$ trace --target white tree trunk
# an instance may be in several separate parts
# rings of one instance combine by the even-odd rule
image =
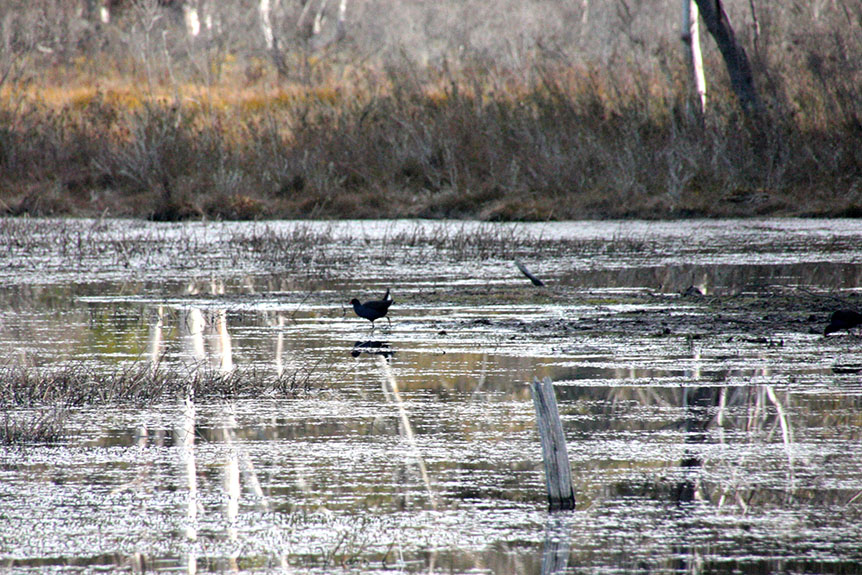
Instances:
[[[706,110],[706,84],[701,51],[698,20],[699,12],[694,0],[682,0],[683,8],[683,31],[681,37],[686,46],[687,56],[694,89],[701,112]]]
[[[266,48],[270,51],[274,49],[274,38],[272,22],[272,5],[270,0],[260,0],[258,7],[261,29]]]
[[[83,10],[85,19],[92,21],[98,19],[99,22],[103,24],[108,24],[110,21],[110,9],[105,0],[85,0]]]
[[[346,34],[346,18],[347,0],[340,0],[338,12],[337,24],[336,31],[336,41],[341,40]]]
[[[737,96],[739,102],[746,114],[759,114],[762,110],[762,105],[758,91],[754,81],[753,72],[744,48],[737,39],[721,0],[694,0],[707,29],[714,39],[722,56],[729,75],[732,87]]]
[[[296,25],[298,29],[301,29],[303,25],[311,7],[313,0],[307,0],[304,4]]]
[[[191,38],[195,38],[200,34],[201,28],[201,21],[197,2],[190,2],[183,4],[182,10],[187,33]]]
[[[312,28],[312,35],[317,36],[321,33],[325,19],[325,11],[327,4],[327,0],[321,0],[318,11],[316,13]]]

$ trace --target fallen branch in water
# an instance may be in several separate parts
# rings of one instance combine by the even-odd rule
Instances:
[[[518,260],[515,260],[515,263],[519,270],[536,286],[540,287],[544,286],[544,282],[532,274],[529,270],[523,263]]]

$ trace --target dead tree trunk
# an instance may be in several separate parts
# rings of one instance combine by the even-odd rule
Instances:
[[[104,0],[85,0],[82,11],[82,15],[86,21],[97,24],[108,24],[110,21],[110,12],[109,3]]]
[[[533,398],[542,449],[549,506],[550,511],[570,510],[575,508],[575,498],[571,475],[571,468],[564,435],[555,396],[553,383],[547,376],[542,382],[537,379],[530,385]]]
[[[346,22],[347,0],[339,0],[337,11],[337,17],[335,30],[334,34],[328,35],[323,35],[323,29],[327,18],[326,12],[328,0],[321,0],[312,25],[311,36],[311,44],[314,50],[322,49],[339,42],[346,36]],[[300,21],[303,17],[301,14]]]
[[[339,4],[337,21],[335,42],[341,41],[346,35],[346,18],[347,0],[340,0]]]
[[[694,0],[683,0],[683,25],[681,38],[686,47],[687,59],[695,93],[697,97],[698,113],[705,113],[707,96],[705,76],[703,66],[698,23],[698,10]]]
[[[744,111],[750,114],[757,111],[761,108],[760,99],[754,84],[753,75],[748,58],[744,49],[735,38],[735,34],[720,0],[695,0],[708,30],[716,42],[724,60],[730,77],[732,87]]]
[[[261,31],[267,51],[271,57],[279,76],[284,77],[288,77],[288,69],[284,57],[276,23],[276,14],[280,6],[280,0],[259,0],[258,7],[258,14],[260,21]]]
[[[201,31],[201,17],[199,4],[196,0],[183,3],[182,7],[183,19],[188,37],[191,39],[197,38]]]
[[[258,12],[260,20],[260,25],[265,44],[267,51],[271,51],[276,48],[275,39],[273,28],[272,13],[273,6],[271,0],[260,0],[258,6]]]
[[[321,0],[319,7],[314,19],[312,27],[312,35],[316,37],[320,35],[322,31],[325,20],[325,12],[328,0]]]

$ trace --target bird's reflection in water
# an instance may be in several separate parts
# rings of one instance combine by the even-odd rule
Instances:
[[[355,358],[358,357],[363,353],[374,356],[381,356],[388,359],[394,355],[395,351],[388,342],[369,340],[367,341],[356,341],[351,352],[351,356]]]

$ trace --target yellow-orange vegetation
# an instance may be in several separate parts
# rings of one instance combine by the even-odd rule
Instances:
[[[0,203],[14,213],[36,213],[46,205],[37,192],[48,184],[56,197],[66,190],[101,189],[98,198],[118,197],[114,210],[130,197],[157,214],[151,204],[173,194],[168,204],[215,217],[265,217],[269,215],[368,215],[444,217],[533,218],[605,215],[731,214],[808,207],[798,199],[817,187],[840,191],[858,188],[858,144],[853,144],[853,78],[848,79],[840,101],[802,69],[788,86],[775,126],[741,122],[731,90],[720,82],[710,86],[710,129],[685,113],[685,69],[681,64],[659,72],[624,66],[612,72],[587,63],[532,60],[519,69],[472,63],[417,70],[304,55],[289,56],[290,77],[280,76],[268,60],[227,56],[208,63],[209,81],[161,73],[148,83],[139,67],[116,64],[104,70],[86,57],[19,82],[7,81],[0,86],[0,126],[6,129],[0,176]],[[852,210],[857,202],[847,193],[842,209]],[[735,198],[723,204],[713,200],[723,197]],[[765,201],[753,208],[744,202]],[[96,213],[108,207],[93,204]]]

